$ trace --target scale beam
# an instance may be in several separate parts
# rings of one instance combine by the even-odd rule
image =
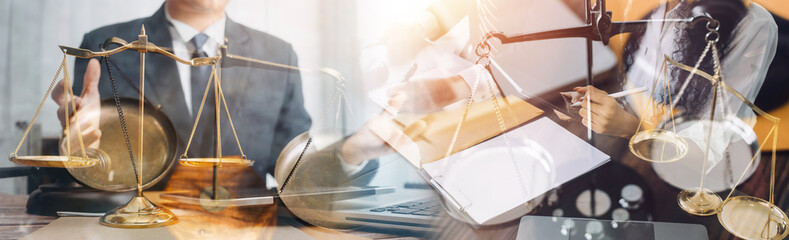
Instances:
[[[701,21],[712,22],[716,22],[710,16],[698,16],[693,18],[681,19],[645,20],[629,21],[611,22],[609,18],[600,18],[597,23],[576,27],[553,30],[532,33],[514,34],[507,34],[500,32],[491,32],[485,35],[484,41],[493,38],[499,39],[502,44],[506,44],[542,40],[568,38],[587,38],[596,41],[600,41],[607,45],[609,38],[619,34],[626,33],[643,32],[649,23],[662,22],[685,22],[693,25]]]
[[[77,48],[61,45],[59,45],[60,49],[64,51],[66,55],[68,55],[80,58],[88,58],[108,56],[127,50],[136,50],[140,52],[153,52],[162,54],[175,60],[181,63],[193,66],[203,66],[212,65],[216,63],[220,57],[212,57],[194,58],[190,60],[186,60],[178,57],[164,48],[149,42],[142,42],[138,40],[128,43],[118,38],[111,38],[112,42],[115,43],[121,44],[121,46],[116,48],[104,51],[99,51],[97,52],[86,49]]]

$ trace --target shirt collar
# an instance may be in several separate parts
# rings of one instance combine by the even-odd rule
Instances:
[[[195,36],[200,33],[199,31],[189,25],[185,23],[175,19],[165,10],[165,16],[171,25],[171,26],[179,36],[178,37],[184,42],[188,42]],[[203,31],[209,38],[212,41],[217,44],[224,44],[226,22],[227,18],[225,14],[222,18],[212,24]]]

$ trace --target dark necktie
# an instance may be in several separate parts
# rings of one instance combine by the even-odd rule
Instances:
[[[192,100],[191,105],[191,109],[192,117],[196,115],[202,99],[205,88],[210,76],[210,70],[209,66],[201,66],[199,67],[191,67],[190,73],[191,77],[191,95]],[[202,33],[195,35],[190,42],[196,48],[192,55],[192,58],[206,57],[208,56],[202,49],[203,46],[208,38],[208,36]],[[209,99],[206,99],[207,104]]]
[[[215,133],[216,124],[215,117],[215,104],[213,87],[209,85],[209,91],[205,101],[199,124],[196,130],[192,146],[194,157],[212,157],[213,149],[213,141]],[[199,67],[191,67],[190,73],[191,83],[191,100],[192,98],[191,109],[192,117],[197,115],[211,72],[210,66],[201,66]],[[191,58],[205,57],[209,57],[202,49],[202,47],[208,39],[207,35],[203,33],[199,33],[193,37],[190,42],[195,48]]]

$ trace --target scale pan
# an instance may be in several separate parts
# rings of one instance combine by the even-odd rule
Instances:
[[[254,161],[244,158],[240,156],[225,156],[220,158],[180,158],[179,161],[182,165],[194,167],[211,167],[215,166],[226,167],[248,167],[253,165]]]
[[[129,153],[122,133],[116,105],[113,99],[109,98],[101,101],[100,128],[102,132],[98,149],[86,148],[89,157],[97,156],[100,163],[90,167],[76,168],[66,167],[70,174],[81,183],[94,188],[107,191],[130,191],[136,189],[137,181],[129,157]],[[139,137],[135,134],[131,134],[130,139],[135,161],[142,161],[142,179],[143,189],[151,186],[163,179],[176,160],[177,144],[175,129],[165,114],[159,109],[146,103],[145,107],[144,128],[144,151],[142,156],[139,155]],[[121,97],[121,104],[125,117],[128,133],[137,133],[140,121],[139,108],[139,100]]]
[[[704,187],[714,192],[721,192],[732,188],[742,173],[744,173],[742,182],[750,178],[756,171],[756,167],[760,162],[759,148],[756,135],[751,126],[734,116],[727,116],[726,118],[716,119],[714,123],[714,134],[711,141],[712,146],[719,146],[710,148],[710,156],[707,170],[702,170],[705,145],[693,139],[694,126],[706,130],[709,125],[709,121],[685,121],[676,125],[677,133],[685,139],[688,144],[688,153],[678,161],[670,163],[653,163],[652,167],[658,176],[671,185],[682,190],[696,190],[699,186],[700,179],[703,171],[705,178]],[[753,160],[753,164],[748,164]]]
[[[645,130],[637,133],[629,140],[629,147],[632,153],[643,160],[651,162],[664,163],[673,162],[679,160],[687,154],[688,145],[684,139],[674,132],[661,129],[655,129],[651,130]]]
[[[15,163],[22,165],[36,167],[70,168],[81,168],[90,167],[95,165],[99,163],[99,159],[95,158],[87,158],[76,156],[70,156],[40,155],[38,156],[13,156],[9,157],[9,160]]]
[[[787,230],[787,215],[777,206],[762,199],[750,196],[739,196],[732,197],[723,202],[719,210],[718,218],[723,227],[731,233],[740,238],[747,239],[784,239],[789,233]]]

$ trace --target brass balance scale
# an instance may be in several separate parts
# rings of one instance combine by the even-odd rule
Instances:
[[[691,215],[704,216],[716,215],[724,228],[736,236],[745,239],[784,239],[789,233],[787,226],[789,219],[783,211],[774,204],[774,192],[776,151],[774,147],[777,143],[779,118],[773,116],[760,109],[740,93],[724,82],[717,45],[719,38],[718,29],[720,24],[714,21],[707,23],[708,34],[704,37],[707,45],[693,68],[678,62],[665,55],[661,69],[663,82],[669,101],[667,109],[653,111],[662,116],[661,121],[656,128],[646,129],[643,126],[647,114],[642,115],[637,132],[630,140],[629,147],[632,153],[643,160],[656,163],[668,163],[678,161],[691,151],[688,142],[677,131],[677,121],[686,121],[685,125],[694,125],[686,122],[697,122],[707,129],[701,130],[704,134],[703,154],[700,183],[698,189],[681,191],[677,197],[679,207]],[[725,199],[708,189],[704,188],[706,171],[711,155],[712,136],[715,131],[729,131],[721,128],[728,125],[741,126],[749,126],[734,115],[725,101],[727,94],[731,94],[757,114],[772,122],[773,126],[763,142],[759,146],[755,153]],[[736,188],[744,179],[770,137],[773,145],[770,169],[769,201],[753,196],[732,196]],[[674,115],[683,114],[675,107],[690,82],[695,80],[692,76],[698,76],[711,82],[711,101],[708,120],[676,119]],[[679,90],[677,96],[672,96],[668,81],[667,64],[690,73]],[[711,74],[699,70],[701,63],[710,51],[715,73]],[[725,117],[716,117],[716,108],[723,104]],[[652,104],[646,103],[644,112]],[[660,79],[655,79],[653,84],[657,85]]]
[[[69,106],[72,112],[76,112],[76,105],[67,66],[66,55],[82,58],[105,57],[127,50],[137,50],[140,54],[139,104],[138,121],[138,149],[136,157],[133,151],[120,100],[117,95],[117,90],[113,81],[115,103],[118,110],[120,123],[136,181],[137,195],[124,205],[108,212],[100,218],[100,223],[107,226],[125,228],[140,228],[166,226],[176,223],[178,219],[172,212],[153,203],[142,194],[143,188],[142,175],[145,140],[145,123],[150,120],[146,119],[146,106],[144,89],[145,79],[145,57],[148,52],[161,53],[181,63],[193,66],[215,65],[219,57],[198,58],[190,60],[181,59],[150,42],[143,26],[137,40],[117,48],[105,51],[95,52],[88,50],[63,46],[59,46],[64,53],[64,58],[43,99],[32,119],[31,123],[20,141],[20,147],[25,139],[28,131],[37,118],[61,71],[65,72],[63,81],[66,100],[66,109],[64,119],[69,119]],[[66,153],[59,156],[18,156],[19,147],[9,158],[12,162],[23,165],[42,167],[59,167],[71,169],[84,168],[106,163],[101,160],[107,156],[94,149],[89,149],[85,147],[80,126],[76,127],[80,149],[76,153],[72,152],[70,140],[72,141],[70,124],[67,120],[64,129],[65,147]],[[75,121],[79,123],[78,114],[74,114]]]
[[[543,32],[511,35],[498,32],[489,32],[484,38],[481,44],[486,44],[489,39],[495,38],[504,44],[562,38],[585,38],[587,42],[587,85],[592,85],[592,41],[600,41],[604,44],[608,43],[610,37],[623,33],[643,32],[649,22],[682,22],[692,25],[705,21],[708,33],[705,37],[708,44],[704,52],[694,67],[684,65],[666,57],[661,71],[665,71],[666,63],[689,72],[685,85],[690,81],[692,76],[698,75],[712,82],[712,102],[709,119],[710,124],[706,130],[706,149],[703,161],[705,170],[709,156],[709,145],[714,121],[721,121],[715,119],[715,107],[718,103],[720,95],[731,94],[755,112],[773,123],[773,127],[737,181],[733,186],[740,184],[757,158],[762,146],[772,137],[773,145],[777,144],[778,125],[779,119],[764,112],[739,93],[724,82],[720,67],[720,61],[717,47],[719,22],[706,14],[686,19],[666,19],[612,22],[611,12],[606,10],[606,0],[597,0],[593,5],[591,0],[585,0],[586,25],[578,27],[553,30]],[[704,172],[698,190],[683,191],[677,196],[679,206],[688,213],[700,216],[716,215],[724,228],[738,237],[746,239],[784,239],[789,233],[787,226],[789,219],[785,213],[774,204],[774,191],[776,150],[773,146],[769,194],[769,201],[751,196],[733,196],[735,186],[723,201],[718,195],[704,188]],[[629,146],[632,153],[643,160],[658,163],[676,162],[688,153],[688,143],[677,134],[674,119],[676,102],[682,95],[684,86],[676,98],[669,97],[670,103],[663,113],[663,124],[656,124],[657,128],[646,129],[640,124],[636,134],[631,138]],[[712,75],[699,70],[700,63],[711,49],[716,70]],[[590,141],[594,140],[590,127],[588,133]],[[723,121],[742,121],[729,118]],[[640,123],[645,121],[643,115]]]
[[[741,94],[723,81],[718,50],[714,40],[709,42],[704,52],[695,66],[691,67],[675,61],[665,55],[664,62],[690,73],[687,84],[693,75],[697,75],[709,81],[712,85],[712,92],[709,118],[706,122],[705,141],[699,187],[694,190],[682,190],[677,197],[680,208],[692,215],[705,216],[717,215],[719,221],[723,227],[736,236],[745,239],[784,239],[789,233],[787,226],[789,219],[783,210],[774,204],[774,193],[776,150],[772,150],[770,170],[769,201],[753,196],[732,196],[737,186],[743,181],[749,170],[754,164],[763,146],[772,138],[773,148],[777,144],[779,119],[765,112],[756,106]],[[734,117],[727,105],[728,112],[724,118],[716,119],[716,106],[723,103],[727,94],[731,94],[757,114],[774,124],[735,183],[725,199],[721,199],[716,193],[704,188],[707,165],[710,160],[711,144],[711,137],[714,131],[727,131],[719,129],[713,130],[713,127],[723,127],[727,124],[748,126],[738,118]],[[689,152],[689,143],[676,133],[674,114],[675,100],[666,112],[666,116],[663,123],[657,128],[640,131],[631,139],[630,148],[638,157],[646,161],[658,163],[667,163],[677,161]],[[698,69],[701,61],[711,48],[715,69],[715,74],[709,74]],[[659,137],[643,137],[647,135],[655,136],[663,135]],[[680,90],[677,100],[684,91]]]
[[[105,47],[110,44],[117,44],[121,47],[98,52],[65,46],[59,46],[64,53],[64,57],[56,74],[31,120],[15,151],[9,156],[9,160],[17,164],[38,167],[66,168],[78,179],[92,187],[108,191],[122,191],[129,190],[117,185],[109,186],[94,180],[97,173],[93,170],[89,170],[92,166],[112,164],[115,170],[124,170],[120,159],[110,160],[108,155],[123,156],[123,154],[109,154],[100,149],[86,148],[80,127],[76,126],[76,138],[71,136],[73,127],[69,120],[65,122],[62,151],[71,154],[28,156],[19,154],[19,151],[52,90],[62,71],[64,76],[63,84],[66,103],[65,120],[71,113],[76,113],[77,109],[68,71],[66,55],[80,58],[107,57],[105,62],[108,72],[110,62],[108,56],[128,50],[137,50],[140,54],[140,75],[138,92],[139,96],[138,113],[133,113],[132,123],[136,120],[138,133],[138,148],[136,154],[132,149],[132,140],[128,132],[133,126],[127,126],[122,108],[134,108],[131,100],[119,98],[114,77],[110,71],[109,73],[114,95],[114,109],[102,107],[102,111],[117,110],[120,126],[114,125],[107,128],[121,128],[136,182],[136,195],[126,204],[110,211],[100,218],[100,223],[106,226],[122,228],[145,228],[166,226],[178,223],[178,217],[167,209],[153,203],[143,195],[143,189],[160,180],[171,164],[170,152],[175,148],[176,141],[173,128],[168,119],[146,100],[144,90],[145,78],[145,55],[149,52],[162,54],[182,64],[193,66],[212,66],[212,70],[184,152],[179,158],[180,164],[193,167],[214,167],[213,185],[201,191],[199,202],[202,208],[213,212],[220,211],[228,207],[226,199],[232,198],[229,193],[217,184],[217,167],[250,167],[254,162],[243,153],[221,86],[221,69],[217,66],[224,66],[222,59],[241,61],[264,66],[324,73],[336,79],[337,87],[335,97],[340,99],[340,105],[344,97],[344,79],[338,71],[328,68],[312,70],[229,54],[227,50],[227,43],[220,47],[221,56],[197,58],[186,60],[179,58],[166,49],[149,42],[143,26],[137,40],[129,43],[117,38],[112,38],[105,42]],[[191,157],[187,155],[205,105],[209,95],[209,86],[214,88],[216,126],[216,155],[212,157],[201,156]],[[222,156],[220,117],[223,106],[241,155]],[[79,150],[73,152],[71,140],[79,141]],[[142,165],[154,158],[163,163]],[[330,108],[327,108],[318,124],[318,129]],[[166,149],[152,149],[157,145],[164,145]],[[156,130],[147,130],[144,125],[151,125]],[[146,145],[145,138],[156,140]],[[109,122],[102,118],[102,128]],[[154,168],[150,173],[143,174],[143,169],[150,170]],[[74,114],[74,121],[79,122],[78,115]],[[155,152],[146,155],[146,150]]]

